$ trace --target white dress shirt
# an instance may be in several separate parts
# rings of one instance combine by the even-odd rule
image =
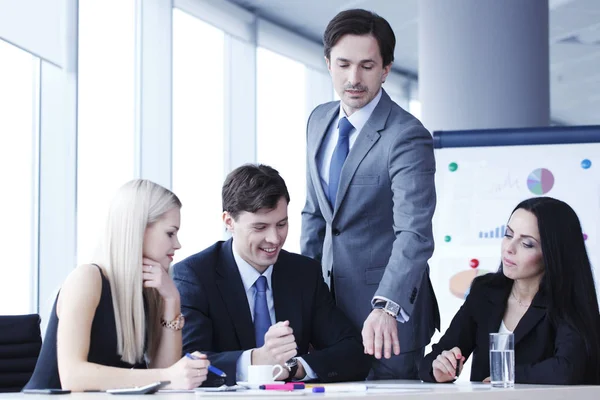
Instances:
[[[513,333],[513,331],[510,331],[506,326],[503,320],[502,319],[501,324],[498,333],[506,334]]]
[[[508,350],[510,349],[507,346],[508,337],[500,337],[497,344],[498,348]],[[502,320],[498,332],[500,334],[513,334],[513,331],[510,331],[506,326],[504,322],[504,320]]]
[[[254,307],[256,296],[256,289],[253,285],[261,275],[258,271],[243,259],[236,251],[234,242],[232,246],[233,255],[239,271],[247,298],[253,322],[254,320]],[[273,265],[270,265],[262,275],[266,277],[267,283],[266,297],[271,323],[271,325],[275,324],[276,320],[272,288],[272,277]],[[247,376],[248,366],[251,365],[251,352],[255,349],[251,349],[243,352],[239,358],[236,365],[236,381],[247,381]],[[315,379],[318,377],[307,363],[300,357],[296,358],[303,366],[307,376],[302,380]]]
[[[371,101],[348,117],[340,103],[340,110],[337,120],[331,124],[327,133],[323,140],[317,155],[317,164],[322,187],[325,193],[328,193],[329,174],[330,164],[339,136],[339,130],[338,125],[341,118],[346,117],[353,127],[349,135],[349,154],[358,136],[369,119],[380,100],[382,95],[382,88]],[[396,319],[403,323],[409,321],[409,316],[401,307]],[[377,300],[392,301],[386,298],[378,296],[372,300],[372,304]]]

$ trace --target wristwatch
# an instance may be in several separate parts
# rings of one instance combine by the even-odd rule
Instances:
[[[289,372],[288,380],[293,380],[295,376],[298,369],[298,361],[296,357],[292,357],[291,359],[287,360],[284,364],[284,365],[287,369]]]
[[[160,322],[163,327],[177,331],[183,329],[185,322],[184,316],[181,313],[175,317],[176,318],[171,321],[165,321],[165,320],[161,318]]]
[[[396,318],[400,310],[400,306],[397,304],[391,301],[381,300],[377,300],[373,305],[373,309],[381,309],[388,314],[393,317]]]

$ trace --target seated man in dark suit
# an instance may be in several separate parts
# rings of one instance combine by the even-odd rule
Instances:
[[[227,385],[246,380],[248,365],[281,365],[285,369],[279,380],[303,380],[316,379],[323,382],[365,380],[371,364],[364,353],[359,332],[354,329],[346,317],[335,305],[322,276],[320,264],[312,259],[282,250],[288,231],[287,207],[290,200],[285,182],[275,169],[263,165],[244,165],[231,172],[227,177],[222,189],[223,221],[233,238],[224,242],[220,241],[201,252],[187,258],[173,267],[173,278],[181,294],[182,311],[187,321],[183,329],[183,352],[199,350],[207,354],[212,364],[227,374]]]

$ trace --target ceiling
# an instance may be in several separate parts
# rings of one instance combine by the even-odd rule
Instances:
[[[600,0],[549,0],[550,16],[550,64],[551,86],[551,113],[553,121],[571,125],[579,125],[600,124]],[[394,29],[397,41],[394,66],[394,70],[417,76],[418,72],[418,0],[228,0],[268,20],[319,43],[325,28],[330,19],[341,10],[352,8],[363,8],[371,10],[385,17]]]

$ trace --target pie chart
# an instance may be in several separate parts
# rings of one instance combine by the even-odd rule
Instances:
[[[529,189],[533,194],[538,195],[543,195],[549,192],[552,188],[554,184],[554,177],[551,171],[545,168],[540,168],[531,172],[528,177],[527,181],[527,185]]]
[[[470,287],[474,279],[479,276],[492,272],[490,271],[477,268],[478,269],[465,270],[457,273],[451,277],[449,285],[450,292],[456,297],[460,299],[465,299],[470,291]]]

